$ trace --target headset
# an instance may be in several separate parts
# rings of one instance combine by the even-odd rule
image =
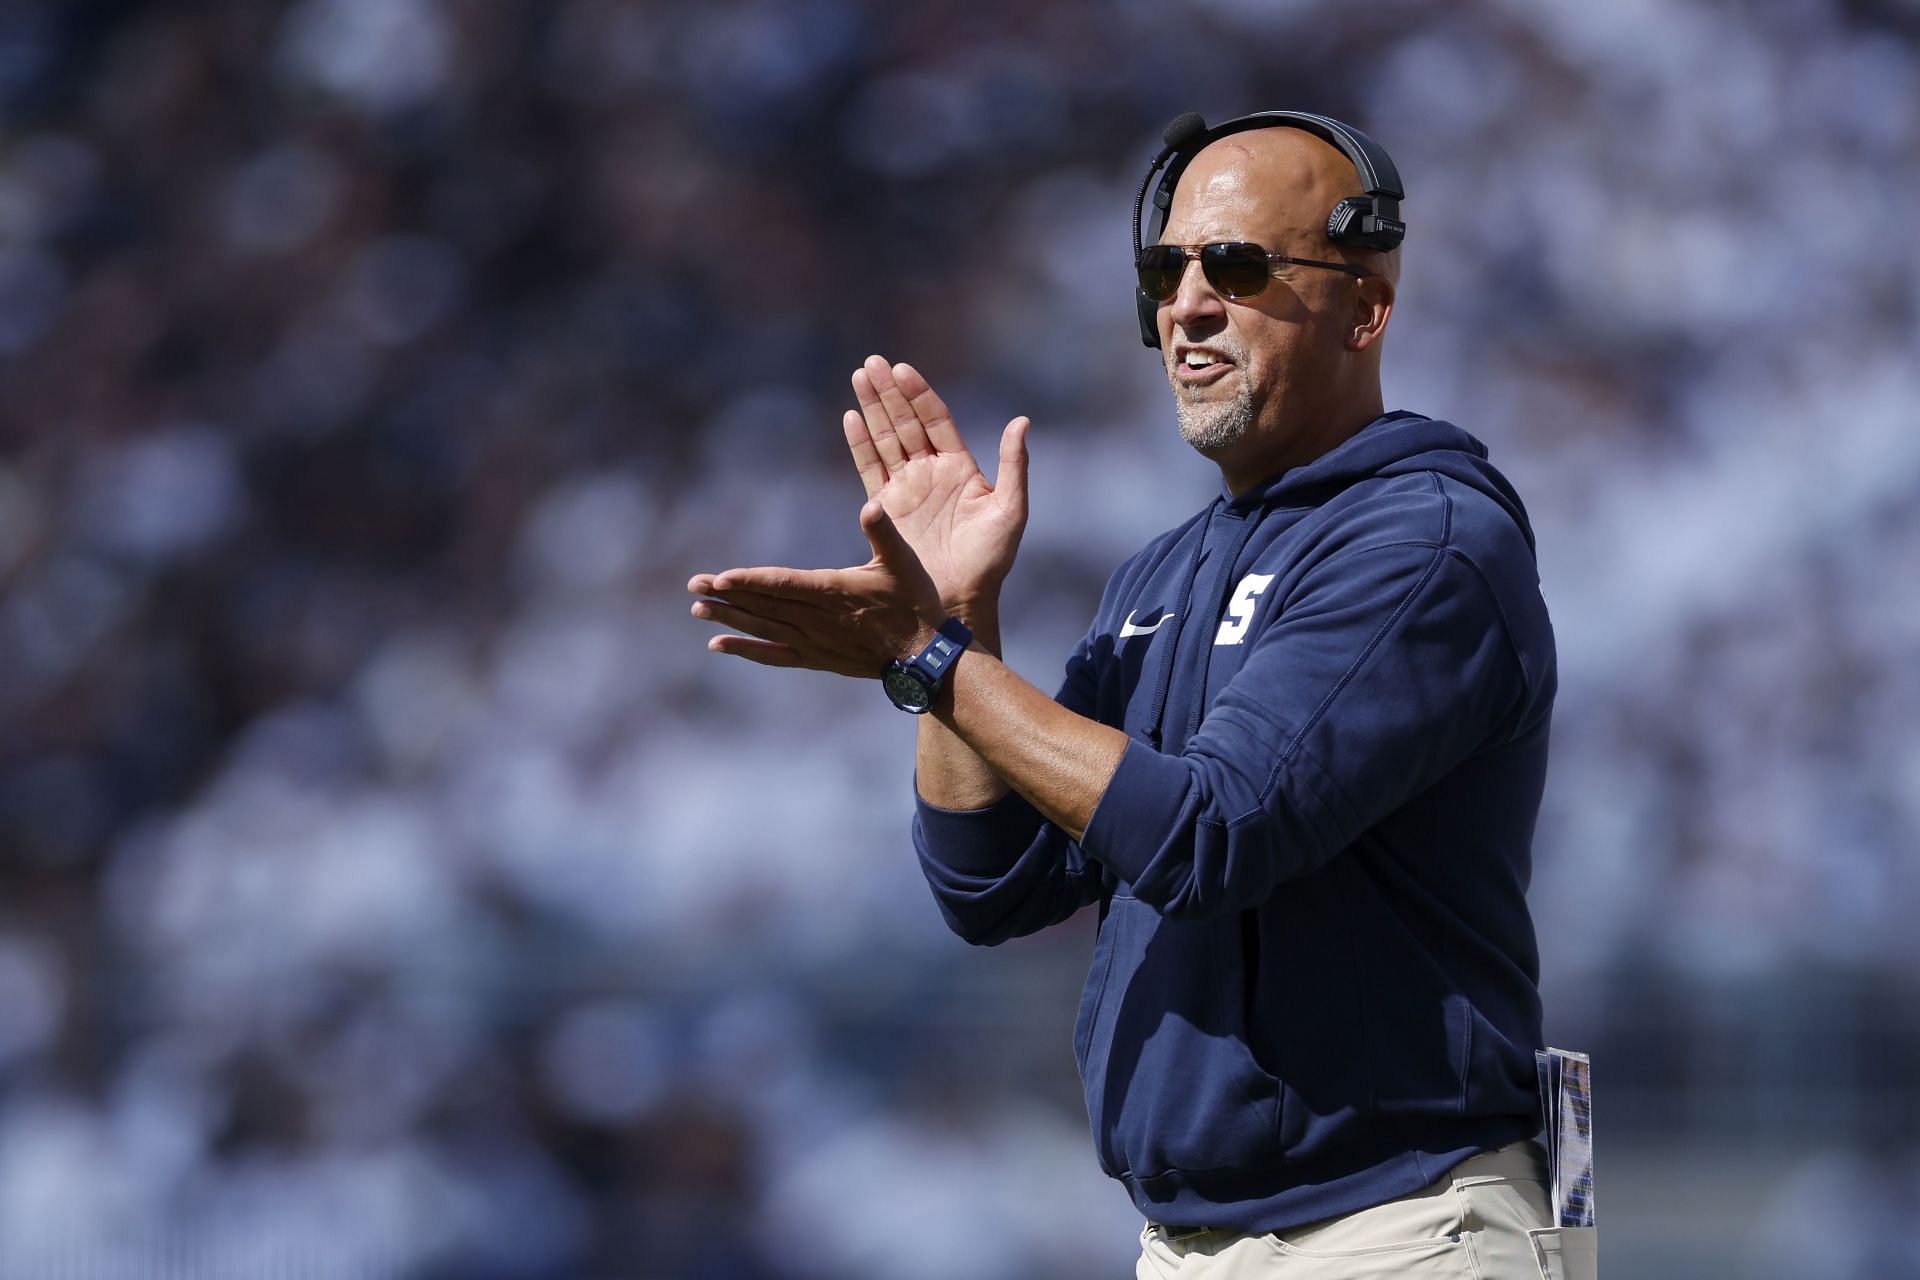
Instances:
[[[1402,242],[1407,226],[1399,217],[1399,201],[1405,197],[1396,166],[1383,148],[1363,131],[1326,116],[1301,111],[1273,110],[1241,116],[1209,128],[1200,114],[1189,112],[1174,119],[1163,132],[1164,146],[1151,164],[1134,202],[1133,237],[1136,267],[1144,248],[1140,226],[1147,193],[1156,173],[1166,166],[1154,195],[1149,237],[1156,243],[1169,218],[1174,189],[1185,168],[1202,147],[1239,131],[1267,127],[1295,128],[1317,136],[1340,149],[1356,168],[1367,195],[1343,197],[1329,213],[1325,234],[1332,243],[1390,252]],[[1137,311],[1143,343],[1152,349],[1160,346],[1156,321],[1157,303],[1136,288]]]

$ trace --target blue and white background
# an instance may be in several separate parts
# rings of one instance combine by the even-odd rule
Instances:
[[[1532,507],[1564,671],[1534,888],[1551,1041],[1594,1054],[1598,1204],[1609,1274],[1651,1279],[1920,1277],[1920,255],[1920,9],[1910,0],[1551,0],[858,2],[854,0],[0,0],[0,1276],[640,1277],[644,1280],[1085,1280],[1128,1274],[1138,1220],[1093,1162],[1069,1047],[1091,921],[986,952],[944,932],[907,844],[911,729],[871,686],[722,662],[685,611],[688,574],[745,562],[843,563],[863,554],[839,422],[851,369],[872,350],[919,365],[984,449],[1014,413],[1033,416],[1034,516],[1007,603],[1009,660],[1049,689],[1115,563],[1210,496],[1215,473],[1176,440],[1164,378],[1133,332],[1127,203],[1169,117],[1303,106],[1354,120],[1390,148],[1408,184],[1406,272],[1388,348],[1388,405],[1453,418],[1485,440]]]

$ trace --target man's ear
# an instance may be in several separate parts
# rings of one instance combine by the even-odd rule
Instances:
[[[1364,351],[1379,341],[1389,321],[1395,298],[1395,283],[1386,274],[1375,274],[1354,281],[1352,321],[1346,342],[1348,349],[1357,352]]]

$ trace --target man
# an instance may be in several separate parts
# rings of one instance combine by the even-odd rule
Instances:
[[[998,597],[1026,519],[1026,419],[1005,427],[994,486],[975,468],[943,403],[915,370],[873,357],[857,372],[844,430],[870,499],[860,515],[874,559],[846,570],[745,569],[693,578],[694,613],[746,633],[713,637],[710,648],[759,662],[886,678],[890,695],[918,717],[916,848],[947,921],[962,937],[986,945],[1039,930],[1097,902],[1102,920],[1074,1039],[1100,1159],[1147,1217],[1139,1276],[1542,1276],[1553,1244],[1540,1150],[1533,1052],[1541,1044],[1535,939],[1524,899],[1557,674],[1525,510],[1476,440],[1451,424],[1383,410],[1379,357],[1396,296],[1397,250],[1330,237],[1329,212],[1356,193],[1356,161],[1312,130],[1262,125],[1188,136],[1162,235],[1137,265],[1184,439],[1220,468],[1223,495],[1119,568],[1053,699],[999,663]]]

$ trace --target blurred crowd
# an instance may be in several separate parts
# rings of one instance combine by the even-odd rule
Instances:
[[[1689,985],[1787,981],[1804,965],[1897,976],[1920,961],[1920,598],[1919,261],[1906,239],[1920,196],[1920,11],[1905,0],[1337,5],[1333,0],[887,5],[875,0],[0,0],[0,1275],[388,1276],[1069,1280],[1123,1272],[1138,1222],[1094,1167],[1065,1045],[1088,922],[985,955],[944,933],[907,845],[911,733],[873,687],[723,662],[686,614],[685,578],[738,563],[843,563],[864,555],[838,421],[850,371],[872,350],[921,367],[986,450],[1008,416],[1033,416],[1035,513],[1007,603],[1009,659],[1048,688],[1114,564],[1211,495],[1214,473],[1174,438],[1162,372],[1132,331],[1128,201],[1171,116],[1299,106],[1354,120],[1396,156],[1411,230],[1387,360],[1389,405],[1453,419],[1483,438],[1531,505],[1564,675],[1535,883],[1552,1034],[1632,1043],[1622,968]],[[1646,1086],[1689,1077],[1685,1008]],[[1803,1174],[1818,1189],[1866,1176],[1842,1156]],[[1642,1065],[1597,1054],[1600,1094]],[[1920,1104],[1893,1089],[1902,1138],[1920,1135]]]

